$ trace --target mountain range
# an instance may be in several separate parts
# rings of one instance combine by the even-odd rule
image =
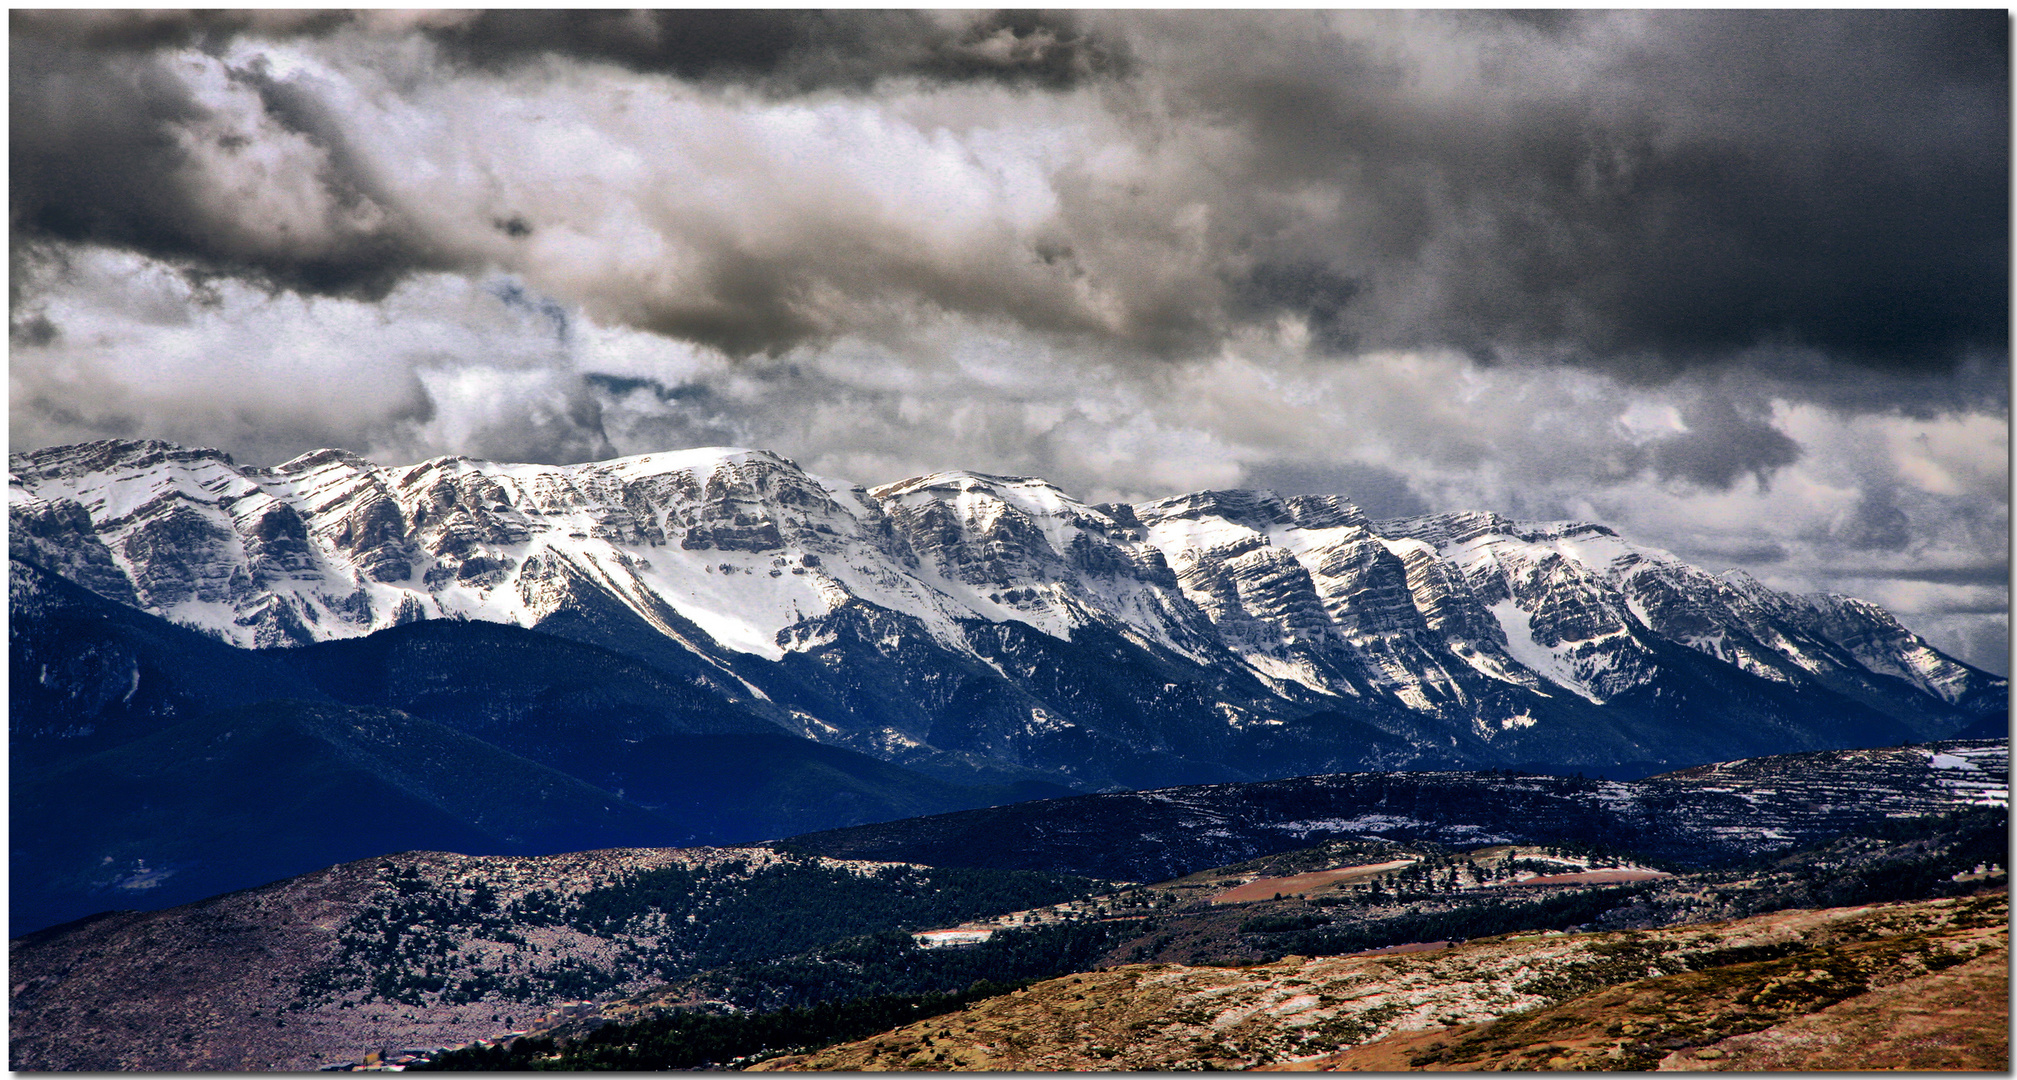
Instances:
[[[483,855],[742,842],[1070,794],[1355,772],[1510,767],[1626,778],[1734,757],[2006,735],[2007,681],[1944,656],[1874,605],[1845,597],[1784,595],[1738,572],[1710,574],[1595,523],[1523,523],[1480,512],[1373,521],[1341,497],[1219,490],[1130,505],[1081,503],[1040,479],[944,472],[871,489],[811,475],[768,451],[701,449],[564,467],[446,458],[394,468],[328,449],[270,468],[156,441],[111,441],[17,453],[10,460],[10,749],[14,932],[116,906],[164,906],[388,851],[430,847]]]
[[[1776,593],[1740,571],[1711,574],[1593,523],[1530,523],[1477,512],[1373,521],[1342,497],[1213,490],[1131,505],[1081,503],[1041,479],[949,471],[870,489],[810,474],[768,451],[701,449],[568,466],[508,465],[452,457],[392,468],[327,449],[269,468],[236,465],[225,453],[152,442],[100,442],[14,455],[10,475],[11,554],[101,595],[242,648],[301,647],[443,618],[506,623],[613,650],[683,683],[712,707],[959,782],[1042,779],[1085,790],[1266,778],[1346,769],[1521,764],[1672,767],[1750,755],[1946,738],[2007,709],[2007,681],[1945,656],[1876,606],[1849,597]]]

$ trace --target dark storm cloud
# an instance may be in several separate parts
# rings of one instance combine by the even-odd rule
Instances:
[[[522,60],[603,60],[647,74],[759,86],[775,95],[833,85],[866,90],[887,76],[933,85],[978,82],[1056,91],[1127,68],[1120,43],[1078,28],[1070,14],[869,12],[664,11],[434,13],[403,24],[386,13],[361,13],[349,21],[230,13],[19,13],[12,62],[11,214],[17,239],[112,247],[304,294],[379,298],[418,272],[518,269],[530,248],[500,252],[458,219],[471,192],[415,189],[410,172],[396,173],[408,189],[389,192],[386,172],[407,164],[349,95],[312,74],[273,75],[265,61],[228,50],[233,37],[329,36],[347,26],[350,45],[418,30],[456,61],[491,72],[487,86],[506,86]],[[904,306],[1011,319],[1035,331],[1096,336],[1106,330],[1064,283],[1001,272],[997,251],[957,255],[958,243],[914,244],[887,239],[888,224],[929,232],[931,217],[854,220],[860,198],[805,199],[793,210],[764,205],[779,181],[821,191],[824,159],[792,152],[779,173],[738,161],[733,181],[753,188],[747,203],[676,210],[650,223],[688,262],[677,287],[640,285],[658,273],[633,271],[582,282],[554,262],[528,268],[543,285],[611,319],[738,356],[782,352],[859,329],[859,317]],[[524,242],[580,204],[579,192],[544,190],[517,204],[475,216],[482,234]],[[207,52],[227,81],[257,104],[250,114],[222,108],[215,85],[199,90],[182,46]],[[676,133],[702,147],[735,144],[735,105],[713,109],[722,139],[697,130]],[[489,181],[509,191],[516,163],[506,158]],[[578,115],[589,125],[608,118],[603,98]],[[617,195],[634,205],[658,199],[646,186]],[[660,168],[678,149],[639,147]],[[454,63],[429,69],[426,78],[456,82]],[[751,223],[769,234],[752,246],[745,235]]]
[[[829,337],[838,329],[807,303],[808,294],[818,288],[824,275],[820,266],[793,266],[755,256],[724,244],[711,251],[698,286],[682,295],[650,297],[641,302],[629,321],[638,327],[672,338],[706,344],[734,357],[761,353],[780,354],[795,347]]]
[[[1791,553],[1784,545],[1774,542],[1718,544],[1698,544],[1689,554],[1699,560],[1710,558],[1736,565],[1757,566],[1767,566],[1785,561]]]
[[[1426,514],[1432,508],[1411,488],[1405,475],[1377,465],[1350,462],[1316,465],[1303,462],[1279,462],[1249,467],[1245,486],[1273,491],[1284,496],[1299,494],[1338,494],[1344,496],[1374,520]]]
[[[298,35],[323,35],[353,22],[353,12],[333,10],[232,10],[142,9],[132,10],[16,9],[9,12],[12,35],[40,39],[53,44],[109,51],[142,51],[193,46],[212,49],[241,34]]]
[[[31,347],[45,346],[56,340],[61,332],[44,312],[34,312],[10,321],[10,337],[14,342]]]
[[[168,132],[170,125],[202,116],[205,110],[183,86],[149,63],[130,64],[104,61],[17,37],[10,53],[10,177],[14,228],[19,232],[73,239],[101,237],[138,246],[186,245],[179,195],[163,178],[173,174],[183,156]]]
[[[1892,413],[1927,421],[1951,413],[2007,408],[2011,389],[2007,357],[1984,350],[1967,352],[1938,373],[1894,367],[1878,368],[1840,364],[1818,350],[1765,349],[1742,354],[1729,366],[1742,372],[1722,379],[1718,389],[1736,400],[1761,405],[1775,399],[1812,402],[1843,414]]]
[[[1728,397],[1704,398],[1682,414],[1689,430],[1655,441],[1649,446],[1651,467],[1662,479],[1686,481],[1708,489],[1726,490],[1748,473],[1762,485],[1767,485],[1773,472],[1798,460],[1801,451],[1797,443],[1770,424],[1768,418],[1746,414]]]
[[[1353,336],[1346,330],[1346,308],[1364,287],[1361,282],[1344,278],[1320,262],[1262,263],[1232,283],[1235,311],[1265,315],[1284,313],[1301,316],[1318,344],[1335,353],[1349,352],[1354,346]]]
[[[1193,92],[1218,116],[1251,132],[1253,177],[1280,185],[1338,182],[1361,218],[1333,235],[1339,275],[1374,279],[1348,324],[1367,345],[1456,345],[1482,357],[1537,354],[1596,360],[1646,379],[1759,345],[1808,346],[1864,366],[1895,370],[1944,370],[1970,349],[2007,349],[2009,101],[2008,19],[2002,12],[1657,12],[1622,20],[1647,23],[1647,33],[1622,32],[1619,18],[1552,19],[1544,30],[1501,19],[1453,15],[1454,38],[1413,53],[1364,39],[1282,31],[1248,52],[1210,46],[1194,54]],[[1421,92],[1421,80],[1464,65],[1477,47],[1476,80],[1446,99]],[[1307,231],[1294,228],[1268,242],[1307,248]]]
[[[943,81],[985,80],[1062,89],[1091,78],[1117,74],[1127,67],[1123,43],[1086,32],[1069,13],[1003,12],[945,16],[915,11],[798,11],[743,9],[628,11],[489,11],[427,31],[450,55],[479,66],[500,68],[544,56],[615,63],[635,71],[669,74],[685,79],[751,82],[790,92],[829,86],[868,88],[883,78],[908,76]]]
[[[128,11],[14,10],[10,19],[14,34],[72,48],[134,52],[185,47],[216,50],[238,36],[325,36],[345,28],[417,30],[462,63],[498,71],[544,57],[613,63],[640,73],[668,74],[684,79],[753,83],[786,93],[830,87],[870,88],[881,79],[906,77],[949,82],[976,81],[1065,89],[1089,79],[1119,76],[1130,68],[1125,39],[1090,31],[1069,11],[948,12],[849,10],[682,9],[664,10],[509,10],[432,12],[404,21],[394,13],[335,11],[132,10]]]
[[[10,215],[16,241],[96,244],[136,251],[197,268],[309,293],[381,297],[402,278],[417,270],[452,266],[384,204],[373,201],[370,176],[359,168],[337,122],[311,95],[252,70],[232,72],[233,80],[254,91],[265,109],[250,128],[199,99],[163,58],[119,49],[73,49],[31,36],[15,38],[10,54]],[[217,173],[255,153],[276,132],[297,135],[323,154],[322,167],[292,179],[315,192],[315,205],[288,204],[282,216],[264,219],[248,211],[282,179],[242,200],[219,184]]]
[[[1879,492],[1867,493],[1843,527],[1837,531],[1836,538],[1849,547],[1869,551],[1903,551],[1912,543],[1914,536],[1911,520],[1905,512]]]
[[[1543,144],[1543,157],[1525,157],[1538,171],[1550,160],[1574,161],[1578,175],[1557,172],[1542,196],[1541,221],[1577,221],[1584,231],[1562,251],[1525,243],[1515,250],[1545,298],[1573,295],[1589,308],[1582,346],[1609,355],[1658,354],[1664,364],[1711,357],[1753,344],[1801,344],[1872,367],[1894,370],[1946,369],[1972,349],[2007,349],[2009,116],[2008,21],[2002,13],[1855,13],[1720,13],[1720,18],[1691,20],[1672,45],[1628,56],[1621,65],[1648,96],[1577,155]],[[1654,93],[1677,94],[1697,112],[1697,129],[1674,145],[1651,119]],[[1565,325],[1542,320],[1526,329],[1542,341]]]

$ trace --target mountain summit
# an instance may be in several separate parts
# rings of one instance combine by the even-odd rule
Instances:
[[[1081,503],[1044,480],[949,471],[872,488],[815,476],[770,451],[708,448],[565,466],[503,464],[451,457],[395,468],[325,449],[271,468],[240,466],[221,451],[115,440],[39,450],[10,458],[11,555],[95,592],[240,647],[271,648],[358,637],[428,619],[509,623],[620,652],[797,734],[958,780],[1049,779],[1083,789],[1247,779],[1362,768],[1543,764],[1554,768],[1677,765],[1761,754],[1945,738],[2007,708],[2007,682],[1944,655],[1874,605],[1844,597],[1779,594],[1740,573],[1711,574],[1593,523],[1527,523],[1479,512],[1373,521],[1342,497],[1211,490],[1136,505]]]

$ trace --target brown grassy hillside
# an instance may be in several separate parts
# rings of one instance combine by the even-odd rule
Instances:
[[[1722,1067],[1769,1068],[1823,1044],[1843,1068],[2002,1068],[2008,1052],[2003,964],[2008,949],[2007,896],[1993,895],[1924,902],[1785,912],[1733,921],[1628,933],[1515,935],[1424,953],[1306,959],[1240,968],[1133,965],[1053,980],[875,1037],[765,1063],[761,1068],[816,1070],[1139,1070],[1252,1067],[1406,1069]]]

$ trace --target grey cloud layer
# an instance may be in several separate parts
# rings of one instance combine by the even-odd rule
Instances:
[[[1090,78],[1121,73],[1128,69],[1124,42],[1086,33],[1071,14],[1026,12],[936,15],[917,11],[662,10],[625,12],[508,10],[474,13],[426,29],[451,57],[500,70],[547,55],[615,63],[634,71],[668,74],[687,79],[753,83],[780,95],[838,86],[865,90],[886,79],[906,77],[948,81],[978,80],[1064,89]]]
[[[767,10],[763,9],[561,10],[508,9],[485,11],[321,11],[191,10],[17,11],[11,14],[15,32],[72,48],[101,52],[138,51],[182,47],[221,48],[237,37],[324,37],[349,29],[425,36],[457,62],[494,70],[510,69],[548,56],[613,63],[634,71],[760,85],[780,95],[836,86],[865,89],[884,79],[903,77],[956,81],[977,79],[1064,89],[1083,79],[1127,70],[1126,42],[1088,33],[1070,12],[967,12]]]
[[[1338,40],[1270,22],[1265,46],[1237,56],[1204,47],[1187,70],[1217,60],[1216,69],[1194,76],[1198,101],[1251,131],[1252,173],[1332,188],[1365,221],[1352,233],[1317,233],[1316,243],[1369,254],[1362,267],[1333,267],[1362,286],[1366,345],[1455,345],[1483,355],[1558,349],[1648,375],[1762,343],[1812,346],[1836,356],[1883,367],[1940,366],[1971,348],[2000,349],[2007,339],[2008,26],[2002,13],[1718,13],[1572,17],[1557,27],[1412,25],[1394,30],[1413,47],[1340,49]]]
[[[634,325],[741,354],[776,352],[871,326],[895,304],[979,316],[1167,358],[1209,355],[1237,328],[1290,314],[1327,350],[1451,346],[1488,359],[1541,354],[1654,378],[1758,345],[1809,346],[1832,358],[1890,369],[1944,369],[1969,352],[2007,347],[2008,30],[2000,12],[1655,13],[1526,19],[1477,14],[1105,14],[1032,16],[787,12],[502,12],[396,17],[16,13],[11,87],[13,222],[26,236],[110,244],[311,292],[379,294],[406,274],[502,264]],[[903,92],[925,128],[958,140],[1046,107],[1083,142],[1036,165],[1052,203],[1036,220],[995,221],[943,245],[886,242],[888,222],[809,199],[780,206],[761,236],[675,198],[647,226],[689,250],[695,266],[669,293],[566,278],[523,249],[542,230],[581,227],[506,175],[491,180],[506,207],[460,219],[413,206],[465,190],[386,175],[387,97],[439,106],[428,87],[480,77],[497,93],[549,93],[574,64],[613,73],[587,85],[608,95],[658,94],[670,83],[727,102],[753,90],[772,103]],[[244,104],[192,87],[178,44],[229,57],[233,45],[292,34],[340,66],[381,72],[378,109],[356,109],[312,75],[279,75],[242,57],[216,73]],[[265,154],[299,191],[258,228],[231,220],[235,159]],[[583,119],[649,159],[649,136],[586,104]],[[933,84],[999,89],[930,99]],[[791,164],[816,181],[818,159]]]

